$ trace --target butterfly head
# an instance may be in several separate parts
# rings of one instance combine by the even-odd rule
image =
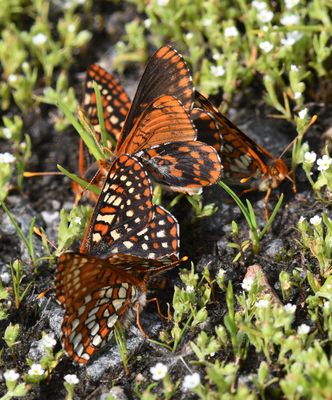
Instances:
[[[288,177],[289,175],[289,171],[287,166],[283,160],[279,159],[273,159],[275,160],[271,160],[271,164],[268,167],[267,171],[265,175],[265,179],[260,183],[259,189],[262,191],[266,191],[269,189],[273,189],[278,187],[282,181]]]

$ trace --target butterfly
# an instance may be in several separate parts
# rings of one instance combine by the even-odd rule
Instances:
[[[282,159],[274,157],[263,147],[258,144],[250,138],[221,113],[217,109],[211,102],[196,90],[195,97],[195,102],[201,107],[211,113],[216,121],[222,134],[224,145],[221,151],[221,155],[223,164],[223,177],[227,183],[238,185],[251,186],[247,191],[255,190],[266,191],[265,201],[266,205],[272,190],[278,187],[285,178],[290,179],[290,173],[287,166]]]
[[[107,132],[117,140],[115,151],[117,156],[125,153],[134,154],[139,158],[155,181],[173,190],[190,194],[196,193],[201,187],[213,184],[219,179],[222,168],[219,155],[214,148],[200,140],[200,131],[204,136],[207,131],[212,131],[221,148],[221,138],[214,120],[208,112],[198,108],[194,108],[194,88],[189,70],[182,56],[170,46],[164,45],[150,59],[140,81],[132,103],[120,84],[111,74],[94,64],[90,66],[87,72],[87,76],[84,103],[85,110],[98,135],[101,133],[97,114],[96,97],[93,88],[93,80],[98,84],[101,95],[104,114],[103,116]],[[199,127],[199,134],[195,128]]]
[[[183,260],[179,260],[179,228],[176,220],[165,208],[152,204],[152,186],[144,167],[136,157],[125,154],[118,157],[112,164],[87,229],[79,252],[67,252],[60,255],[56,275],[56,296],[65,309],[65,313],[62,328],[62,340],[66,353],[79,363],[87,363],[91,356],[106,345],[112,337],[115,323],[128,324],[135,314],[139,314],[146,301],[146,295],[151,278],[178,265]]]

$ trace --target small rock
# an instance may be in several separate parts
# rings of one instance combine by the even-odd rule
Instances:
[[[285,245],[282,239],[274,239],[269,245],[266,251],[266,255],[267,255],[272,258],[274,258],[285,250]]]
[[[277,304],[281,304],[281,302],[277,295],[272,288],[269,283],[266,275],[263,270],[261,266],[257,264],[255,264],[248,267],[247,270],[246,274],[243,280],[244,281],[253,281],[256,279],[257,275],[260,275],[259,285],[262,287],[261,298],[265,295],[269,294],[271,299],[272,303]]]
[[[107,400],[109,395],[111,395],[114,400],[126,400],[128,399],[125,393],[123,388],[119,386],[113,386],[109,392],[110,393],[105,393],[100,396],[100,400]]]
[[[59,212],[57,211],[43,211],[42,210],[41,215],[43,219],[47,225],[52,225],[57,221],[59,220]]]
[[[1,221],[0,228],[0,234],[2,234],[4,236],[11,236],[15,234],[16,232],[16,230],[14,226],[7,215],[8,214],[2,213],[0,212]]]
[[[95,359],[91,364],[86,367],[86,373],[88,378],[94,381],[99,381],[105,372],[111,369],[114,370],[118,369],[123,368],[122,361],[117,347],[114,343],[113,346],[108,349],[102,354]],[[127,340],[127,348],[128,354],[136,353],[139,349],[144,339],[141,335],[137,337],[134,337]]]
[[[60,210],[61,205],[60,201],[56,200],[52,200],[51,203],[53,210]]]
[[[0,280],[1,280],[3,284],[8,285],[10,283],[12,278],[10,272],[9,273],[8,268],[3,268],[0,274]]]

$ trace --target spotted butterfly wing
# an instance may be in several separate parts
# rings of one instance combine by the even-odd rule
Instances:
[[[129,111],[131,103],[129,97],[122,86],[114,76],[96,64],[91,64],[88,69],[86,79],[84,101],[84,109],[99,138],[100,138],[100,129],[98,117],[96,97],[93,85],[94,80],[97,84],[101,95],[103,111],[103,117],[106,130],[117,141],[119,137],[126,117]]]
[[[166,77],[173,79],[165,79],[166,86],[158,86],[153,92],[156,97],[162,94],[168,94],[172,95],[181,101],[186,111],[190,112],[190,116],[197,130],[197,139],[215,148],[217,152],[220,152],[222,147],[222,136],[218,126],[211,114],[197,107],[192,108],[192,83],[190,77],[190,72],[182,58],[175,50],[168,46],[164,46],[153,56],[144,75],[144,80],[149,81],[152,85],[151,75],[154,68],[158,69],[162,68],[167,69]],[[97,112],[96,98],[93,86],[93,80],[97,83],[100,91],[104,113],[104,119],[106,131],[118,140],[127,115],[131,107],[131,103],[129,97],[124,89],[117,79],[112,74],[95,64],[91,64],[87,71],[85,88],[84,107],[92,125],[95,127],[97,134],[100,134],[100,130]],[[183,69],[178,80],[181,81],[181,76],[185,74],[187,82],[187,90],[183,93],[177,92],[178,84],[174,81],[177,77],[176,70]],[[143,78],[139,86],[143,86]]]
[[[211,102],[198,92],[195,92],[195,101],[205,110],[212,114],[220,128],[223,139],[224,145],[221,152],[223,163],[223,176],[228,183],[235,184],[249,184],[251,188],[256,188],[260,190],[270,192],[272,188],[276,188],[289,174],[286,164],[280,159],[274,157],[264,148],[255,142],[245,134],[213,106]]]
[[[117,144],[117,154],[121,153],[120,149],[136,122],[148,105],[150,105],[154,100],[163,95],[176,97],[189,114],[193,106],[194,96],[194,91],[193,84],[190,72],[183,58],[175,49],[168,45],[164,45],[155,52],[149,61],[138,85],[136,93],[126,119],[121,135]]]
[[[143,258],[127,254],[113,254],[106,259],[78,253],[65,253],[60,256],[56,277],[56,295],[58,299],[64,306],[66,310],[62,326],[63,344],[68,355],[79,363],[84,364],[88,362],[91,356],[106,345],[112,337],[115,324],[119,322],[125,326],[134,316],[136,307],[142,308],[145,304],[145,299],[149,278],[174,267],[179,263],[178,259],[172,262],[168,257],[158,260]]]
[[[178,265],[179,234],[177,220],[163,208],[152,204],[152,191],[150,181],[141,163],[133,156],[125,154],[116,159],[110,169],[91,219],[79,253],[66,252],[60,256],[56,277],[56,293],[58,300],[65,306],[65,314],[62,326],[63,342],[65,350],[72,358],[80,363],[86,363],[93,354],[106,345],[112,335],[114,326],[117,321],[124,323],[130,320],[133,309],[144,305],[148,282],[151,277]]]
[[[97,203],[81,246],[80,252],[104,257],[112,253],[126,253],[153,258],[171,254],[177,255],[178,241],[178,223],[172,215],[161,207],[152,205],[152,187],[146,171],[143,166],[135,157],[125,154],[116,159],[110,169]],[[168,240],[163,241],[164,237]]]
[[[190,151],[197,136],[195,127],[188,116],[193,107],[194,90],[190,72],[182,56],[170,46],[163,46],[152,56],[142,77],[132,104],[128,113],[116,147],[116,152],[118,156],[126,153],[135,154],[140,157],[142,162],[147,162],[149,171],[155,180],[173,190],[190,194],[197,193],[202,187],[215,183],[221,174],[221,163],[217,152],[204,143],[199,143],[195,148],[195,154],[193,158]],[[212,120],[211,116],[201,110],[199,115],[203,118]],[[185,153],[180,153],[178,149],[185,149]],[[176,155],[166,152],[175,150]],[[106,99],[102,97],[103,103],[107,104]],[[205,127],[208,129],[209,124],[205,123]],[[103,86],[100,90],[103,94]],[[96,116],[96,110],[92,113]],[[186,160],[180,159],[186,156]]]

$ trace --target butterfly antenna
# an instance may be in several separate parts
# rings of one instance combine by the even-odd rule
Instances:
[[[23,176],[28,178],[36,176],[42,176],[59,175],[64,175],[64,173],[56,171],[52,172],[33,172],[25,171],[23,174]]]
[[[34,233],[38,236],[47,241],[47,243],[48,243],[55,249],[57,249],[57,247],[53,242],[48,239],[44,232],[43,232],[38,228],[34,226],[33,229]]]
[[[303,136],[316,121],[317,121],[318,117],[316,114],[311,118],[311,119],[308,125],[304,131],[301,135],[299,134],[288,144],[282,152],[279,157],[279,159],[281,159],[291,146],[296,142],[299,137],[303,137]]]

